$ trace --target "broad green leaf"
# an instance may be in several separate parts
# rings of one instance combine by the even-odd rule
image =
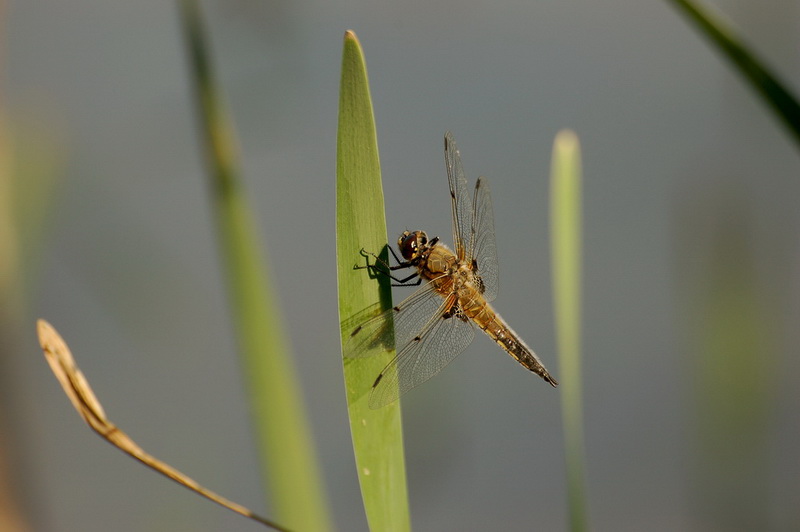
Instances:
[[[375,126],[363,52],[354,33],[349,31],[345,35],[341,77],[337,150],[336,189],[336,221],[339,310],[343,347],[359,320],[373,312],[391,307],[391,291],[388,279],[375,279],[364,269],[354,269],[355,265],[365,265],[360,249],[377,252],[385,249],[387,241],[379,159]],[[371,410],[368,404],[369,392],[376,377],[394,354],[379,348],[373,356],[344,359],[344,374],[352,437],[359,481],[370,530],[377,532],[405,531],[410,529],[399,401],[376,410]]]

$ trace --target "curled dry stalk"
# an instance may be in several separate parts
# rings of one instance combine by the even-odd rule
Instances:
[[[110,443],[144,464],[181,485],[222,506],[275,530],[288,531],[288,529],[254,513],[247,508],[231,501],[205,488],[195,481],[172,467],[147,453],[140,447],[125,433],[109,420],[86,379],[78,367],[66,343],[52,325],[41,319],[37,321],[37,331],[41,347],[47,361],[71,402],[81,416],[95,432]]]

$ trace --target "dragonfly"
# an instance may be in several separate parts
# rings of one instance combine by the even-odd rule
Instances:
[[[353,330],[345,346],[345,356],[356,358],[369,355],[376,346],[397,346],[396,355],[378,375],[370,391],[369,406],[376,409],[396,401],[400,396],[437,374],[472,342],[476,328],[484,332],[523,367],[538,375],[555,388],[558,384],[534,352],[491,306],[498,292],[498,266],[493,211],[489,186],[484,177],[478,179],[472,192],[468,187],[457,146],[451,134],[447,132],[444,138],[444,152],[451,200],[454,252],[436,237],[429,239],[424,230],[404,231],[396,242],[401,256],[388,247],[398,264],[393,266],[371,253],[361,253],[374,258],[374,263],[355,268],[368,268],[391,278],[398,286],[423,285],[401,303],[366,321]],[[395,271],[414,268],[413,274],[401,279],[395,276]]]

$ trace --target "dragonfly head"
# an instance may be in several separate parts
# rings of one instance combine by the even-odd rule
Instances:
[[[404,231],[398,240],[398,247],[403,257],[407,261],[412,262],[420,257],[437,239],[429,242],[427,235],[424,231]]]

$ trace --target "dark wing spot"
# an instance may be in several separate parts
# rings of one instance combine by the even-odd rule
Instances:
[[[393,310],[397,312],[401,311],[400,310],[400,307],[399,306],[395,306],[394,308],[393,306]]]
[[[352,337],[359,333],[361,331],[362,327],[360,324],[351,334],[350,336]]]
[[[372,387],[373,388],[377,387],[383,376],[383,373],[380,373],[373,384]]]
[[[413,342],[419,342],[421,339],[421,337],[419,336],[417,336],[412,339]]]
[[[485,284],[481,277],[477,276],[479,277],[476,277],[476,283],[478,287],[479,292],[482,294],[484,293],[486,289]]]
[[[448,319],[452,317],[461,313],[461,310],[459,305],[456,301],[450,308],[445,311],[442,315],[443,318]]]

